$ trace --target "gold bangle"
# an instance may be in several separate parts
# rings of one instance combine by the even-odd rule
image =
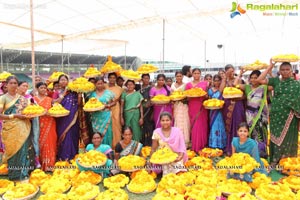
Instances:
[[[15,117],[13,116],[15,115],[11,114],[7,116],[10,118],[8,119],[13,119]]]

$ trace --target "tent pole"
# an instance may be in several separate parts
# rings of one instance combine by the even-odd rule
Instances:
[[[64,45],[63,36],[62,39],[62,43],[61,43],[62,45],[61,50],[62,50],[61,54],[62,64],[62,73],[64,70],[64,65],[63,64],[64,60],[63,55],[64,49]]]
[[[163,50],[162,55],[162,62],[163,60],[162,67],[162,72],[164,73],[165,58],[165,19],[163,19],[163,40],[162,38],[163,42],[162,52]]]
[[[30,12],[31,28],[31,52],[32,68],[32,86],[34,90],[35,82],[35,58],[34,41],[34,29],[33,12],[33,0],[30,0]]]

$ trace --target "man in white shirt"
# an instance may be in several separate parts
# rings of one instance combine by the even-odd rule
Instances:
[[[185,65],[182,67],[183,79],[183,83],[185,83],[185,84],[192,81],[193,80],[192,77],[192,71],[191,66],[187,65]]]

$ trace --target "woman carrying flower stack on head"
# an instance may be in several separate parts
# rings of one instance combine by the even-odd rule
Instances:
[[[133,139],[139,142],[140,142],[142,138],[142,134],[141,127],[143,124],[143,108],[142,103],[143,97],[139,92],[135,91],[135,82],[132,80],[127,80],[125,84],[126,88],[127,86],[127,91],[122,93],[121,100],[121,124],[122,126],[126,125],[131,127],[133,131]]]
[[[166,164],[162,165],[162,169],[163,175],[166,175],[170,173],[177,173],[182,171],[186,171],[184,164],[188,159],[186,151],[185,140],[184,142],[184,137],[181,130],[179,128],[173,127],[172,126],[172,117],[170,113],[166,112],[162,112],[160,115],[160,120],[161,128],[158,128],[154,130],[152,139],[153,139],[152,143],[152,147],[150,155],[150,158],[154,152],[159,149],[165,147],[169,148],[174,152],[178,154],[178,155],[175,161],[169,164]],[[158,167],[154,168],[154,165],[152,170],[156,173],[160,173],[161,172]]]
[[[116,86],[116,81],[117,77],[116,73],[109,73],[108,76],[108,80],[109,82],[106,88],[107,89],[111,91],[114,95],[114,97],[111,108],[112,116],[112,129],[113,135],[112,148],[115,149],[115,145],[121,140],[121,124],[120,113],[121,113],[120,109],[120,105],[119,101],[122,93],[123,92],[122,88],[117,85]]]
[[[144,119],[143,117],[142,136],[142,144],[145,146],[151,146],[152,144],[152,136],[154,128],[153,117],[153,108],[151,105],[150,97],[149,92],[151,88],[150,82],[150,75],[148,74],[142,74],[142,85],[140,90],[139,91],[143,97],[142,105],[143,107],[143,113]]]
[[[270,152],[270,162],[273,167],[283,158],[290,157],[297,157],[298,126],[300,109],[300,83],[292,78],[292,65],[288,62],[283,62],[280,66],[279,71],[281,78],[278,77],[274,78],[265,79],[267,75],[273,68],[275,64],[271,58],[270,62],[270,66],[258,77],[257,81],[262,84],[267,84],[274,88],[274,95],[272,99],[272,106],[270,112],[270,129],[271,133]]]
[[[114,97],[114,93],[107,89],[105,89],[105,85],[104,80],[102,77],[97,77],[96,80],[96,91],[92,92],[89,97],[90,98],[96,98],[102,103],[105,105],[105,109],[100,111],[93,112],[89,115],[91,115],[91,120],[94,133],[95,132],[101,133],[102,141],[103,144],[106,144],[110,146],[112,145],[113,138],[112,125],[112,113],[110,109],[110,108],[114,106],[115,102],[113,102]]]
[[[210,117],[209,121],[210,127],[209,141],[209,145],[208,146],[212,148],[217,148],[224,149],[226,146],[227,137],[226,135],[225,126],[221,109],[217,109],[215,110],[210,110],[209,117]],[[210,98],[213,98],[221,100],[223,99],[222,94],[224,88],[226,83],[226,78],[224,74],[222,78],[221,76],[217,74],[218,75],[214,75],[212,82],[212,87],[208,90],[208,94]]]
[[[157,85],[151,88],[150,92],[149,93],[150,97],[152,98],[157,95],[162,95],[169,96],[171,92],[171,89],[165,84],[166,76],[163,74],[158,74],[157,77]],[[153,117],[155,125],[155,128],[157,128],[161,127],[159,117],[162,112],[167,112],[172,113],[172,107],[170,103],[166,103],[168,104],[158,105],[157,104],[153,105]]]
[[[192,147],[191,149],[196,152],[197,152],[202,149],[207,145],[208,137],[208,113],[206,109],[205,109],[203,105],[203,101],[207,98],[207,94],[205,97],[198,97],[188,98],[189,115],[190,119],[191,129],[191,137]],[[200,88],[205,91],[209,90],[208,89],[209,83],[205,81],[201,81],[200,79],[201,75],[201,70],[198,68],[196,68],[192,70],[193,77],[193,81],[186,84],[186,90],[188,90],[194,88]]]
[[[271,86],[261,85],[255,80],[260,76],[261,72],[258,70],[253,70],[250,75],[250,84],[239,84],[239,88],[244,91],[247,99],[245,111],[246,113],[246,120],[249,127],[250,127],[249,132],[250,138],[254,139],[258,144],[259,151],[261,157],[267,158],[268,154],[267,153],[267,139],[268,141],[267,134],[268,117],[267,98],[267,89],[272,90]],[[240,77],[246,71],[242,69],[240,71]],[[234,83],[235,86],[238,85],[238,79],[236,79]]]
[[[40,159],[43,171],[52,171],[53,168],[56,160],[56,154],[57,150],[56,147],[57,142],[56,123],[55,119],[50,116],[47,115],[39,117],[40,127],[39,147],[40,149]],[[40,82],[36,84],[36,88],[38,93],[34,98],[34,99],[37,103],[39,105],[48,110],[52,107],[52,98],[48,97],[47,94],[47,87],[46,83]]]
[[[11,76],[6,79],[8,90],[8,92],[0,97],[0,117],[3,121],[2,134],[2,139],[5,146],[5,152],[3,156],[2,162],[8,164],[8,179],[18,181],[30,178],[29,177],[29,173],[34,169],[34,154],[35,154],[32,142],[30,135],[32,134],[31,123],[29,119],[25,118],[21,113],[26,106],[30,104],[29,100],[25,98],[17,93],[18,84],[18,80],[15,76]]]
[[[183,131],[186,146],[188,146],[188,145],[190,141],[190,123],[188,107],[187,101],[185,98],[184,100],[178,101],[177,100],[174,104],[173,116],[174,114],[174,126],[181,129],[182,133]],[[173,83],[171,87],[171,92],[178,91],[184,92],[186,84],[184,83],[183,82],[183,73],[180,71],[175,72],[176,82]]]
[[[113,151],[109,145],[105,144],[104,145],[102,141],[103,139],[103,134],[102,134],[98,132],[94,132],[92,136],[92,144],[88,144],[86,147],[86,151],[89,152],[87,151],[95,150],[104,154],[105,154],[108,159],[103,167],[100,166],[96,168],[86,168],[78,164],[78,162],[77,161],[78,168],[79,166],[80,171],[86,171],[91,170],[95,172],[96,173],[102,174],[104,177],[108,177],[109,176],[111,167],[113,163]]]
[[[242,98],[237,98],[227,99],[223,100],[225,101],[223,108],[223,117],[225,125],[225,129],[227,134],[227,139],[226,152],[229,156],[232,152],[231,148],[232,138],[236,135],[238,127],[238,125],[242,122],[246,120],[245,114],[244,97],[240,97]],[[234,87],[234,80],[235,82],[234,73],[234,67],[230,64],[229,64],[225,66],[226,83],[225,87]],[[240,75],[237,79],[238,79],[238,84],[239,84],[243,83],[242,82]]]
[[[58,102],[66,109],[70,111],[70,113],[68,116],[56,118],[56,126],[58,138],[58,142],[57,147],[58,145],[57,160],[69,160],[73,159],[78,152],[79,144],[79,133],[80,129],[78,115],[78,105],[81,100],[81,95],[75,92],[69,91],[68,92],[67,87],[69,79],[65,74],[61,74],[58,79],[60,87],[59,91],[55,92],[53,95],[54,102]]]
[[[238,137],[234,137],[232,141],[232,154],[235,153],[246,153],[256,160],[256,161],[260,166],[253,171],[256,171],[262,173],[267,174],[267,172],[261,159],[260,160],[260,156],[257,142],[254,140],[248,137],[249,135],[249,128],[246,122],[243,122],[239,124],[237,133]],[[245,173],[244,180],[248,181],[248,182],[252,180],[251,176],[251,172],[250,174],[246,174]]]

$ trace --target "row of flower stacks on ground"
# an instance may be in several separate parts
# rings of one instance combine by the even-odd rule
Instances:
[[[192,151],[188,150],[188,155],[189,159],[185,164],[185,168],[188,172],[181,172],[177,174],[168,174],[157,181],[155,172],[148,172],[150,168],[145,166],[147,157],[150,153],[152,147],[143,147],[142,152],[142,157],[130,155],[122,158],[118,161],[118,166],[121,171],[130,172],[126,174],[119,174],[103,179],[101,175],[97,174],[92,171],[79,171],[76,161],[85,166],[96,167],[102,166],[106,159],[104,155],[99,152],[93,151],[79,155],[69,162],[65,161],[60,161],[56,163],[52,175],[46,173],[38,169],[32,172],[28,183],[14,185],[14,182],[7,180],[0,180],[0,194],[6,199],[10,199],[28,197],[34,197],[39,190],[43,193],[38,199],[51,199],[55,198],[70,199],[77,199],[80,197],[86,199],[101,199],[117,197],[122,200],[128,199],[128,192],[139,194],[151,193],[156,189],[156,193],[153,199],[216,199],[217,197],[228,196],[228,199],[243,199],[247,197],[249,199],[299,199],[300,195],[300,178],[298,169],[300,169],[300,158],[288,158],[280,160],[280,166],[288,176],[283,178],[276,182],[272,182],[271,178],[257,172],[252,175],[253,181],[248,183],[244,181],[226,178],[228,173],[240,173],[238,174],[250,173],[257,167],[258,163],[247,154],[241,153],[234,154],[230,157],[226,157],[220,160],[222,154],[222,150],[206,148],[199,152],[199,155]],[[165,164],[174,161],[173,152],[169,149],[161,149],[150,158],[150,162]],[[98,184],[102,184],[107,189],[100,192]],[[217,157],[220,161],[214,166],[213,160]],[[266,168],[269,166],[266,160],[262,159]]]

